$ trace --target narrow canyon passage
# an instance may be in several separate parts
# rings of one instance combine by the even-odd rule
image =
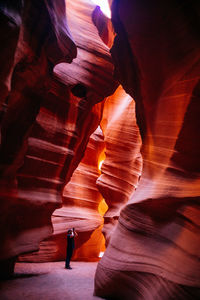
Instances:
[[[96,262],[71,262],[72,270],[68,270],[64,268],[64,261],[59,262],[43,263],[17,263],[15,267],[15,273],[12,279],[0,282],[0,300],[18,300],[22,299],[35,300],[60,300],[64,299],[71,300],[82,300],[103,299],[98,297],[93,296],[94,284],[94,276],[97,264]]]
[[[0,0],[0,233],[0,300],[80,299],[85,300],[96,298],[118,300],[200,300],[200,105],[200,0],[143,1],[137,0]],[[65,269],[65,257],[67,268],[73,250],[71,270]]]

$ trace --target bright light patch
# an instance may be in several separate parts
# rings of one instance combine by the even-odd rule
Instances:
[[[99,255],[100,259],[102,256],[103,258],[104,252],[100,252]]]
[[[101,170],[102,165],[104,161],[105,160],[101,160],[99,163],[98,169]]]
[[[92,2],[93,2],[100,7],[102,12],[110,19],[111,18],[111,14],[110,7],[108,3],[108,0],[92,0]]]

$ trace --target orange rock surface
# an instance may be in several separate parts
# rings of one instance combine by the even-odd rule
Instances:
[[[198,299],[200,292],[200,208],[199,204],[200,194],[200,103],[200,50],[199,27],[200,5],[198,1],[168,1],[110,0],[112,15],[111,21],[89,0],[8,1],[2,0],[0,4],[0,126],[0,231],[0,276],[5,277],[12,274],[16,259],[34,261],[48,261],[65,259],[67,227],[75,227],[79,234],[77,238],[74,259],[97,260],[104,243],[101,227],[108,247],[97,268],[95,279],[95,294],[101,297],[126,300],[135,299]],[[107,202],[108,211],[102,210],[101,204]],[[24,254],[38,250],[40,243],[40,252]],[[100,169],[99,163],[104,160]]]
[[[98,266],[95,281],[95,289],[98,296],[120,299],[181,299],[198,298],[200,285],[200,266],[199,261],[200,231],[199,227],[200,213],[199,201],[200,197],[200,155],[199,116],[200,42],[197,27],[200,8],[198,3],[193,1],[180,4],[176,1],[161,2],[137,1],[125,0],[127,1],[114,1],[112,6],[114,27],[117,34],[111,52],[115,62],[116,74],[125,90],[136,100],[136,116],[142,138],[143,173],[137,189],[121,212],[116,230],[113,233],[106,251]]]
[[[53,230],[53,234],[51,237],[40,243],[40,250],[37,252],[22,256],[18,259],[21,261],[42,262],[51,261],[65,260],[66,256],[67,234],[67,230],[74,227],[78,235],[75,240],[75,251],[73,256],[73,260],[81,260],[92,261],[99,260],[99,254],[104,244],[104,238],[101,231],[103,219],[99,212],[99,205],[102,200],[102,196],[99,192],[96,185],[96,181],[101,172],[98,167],[99,161],[99,156],[104,148],[103,134],[99,126],[96,131],[91,135],[83,158],[77,168],[74,172],[70,181],[65,187],[63,191],[63,203],[62,208],[55,210],[52,216]]]
[[[142,171],[142,160],[140,152],[141,141],[139,132],[135,117],[135,104],[133,99],[125,93],[122,87],[120,86],[113,95],[107,98],[104,105],[103,114],[101,122],[101,127],[104,135],[105,147],[105,157],[101,169],[101,175],[96,182],[99,190],[103,196],[108,206],[108,209],[104,216],[104,223],[103,232],[106,239],[106,244],[108,244],[111,235],[115,226],[118,222],[119,213],[137,187],[139,177]]]
[[[0,262],[6,273],[8,268],[12,269],[14,258],[20,254],[38,249],[39,242],[52,234],[51,216],[54,210],[62,205],[62,192],[65,185],[70,179],[73,172],[82,158],[90,136],[98,126],[101,115],[101,104],[93,108],[94,104],[98,103],[113,92],[117,85],[112,75],[113,67],[108,49],[101,40],[96,29],[91,20],[91,15],[95,6],[82,0],[78,6],[74,6],[73,1],[67,1],[67,13],[73,40],[66,24],[65,5],[64,1],[59,2],[51,0],[47,3],[42,1],[39,5],[28,0],[22,8],[22,17],[19,26],[20,34],[15,37],[19,39],[15,49],[9,55],[16,60],[9,68],[9,75],[13,83],[8,85],[4,76],[2,80],[2,103],[5,98],[5,89],[8,96],[6,100],[7,108],[3,114],[1,126],[0,168],[1,172],[1,232],[1,245]],[[1,11],[3,17],[8,16],[9,8],[12,14],[13,7],[8,7],[6,3]],[[71,65],[70,63],[77,53],[77,57]],[[90,28],[89,34],[86,28]],[[8,27],[11,26],[8,20]]]

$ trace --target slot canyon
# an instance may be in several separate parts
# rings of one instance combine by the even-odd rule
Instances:
[[[81,0],[0,0],[0,211],[0,300],[68,299],[167,300],[200,299],[200,33],[200,0],[150,0],[113,0],[103,1]],[[64,268],[66,254],[67,232],[69,228],[76,228],[77,234],[72,262],[83,267],[83,271],[63,270],[62,276],[78,276],[83,273],[89,276],[84,266],[92,266],[91,299],[84,292],[79,298],[46,294],[44,298],[36,296],[21,298],[6,291],[8,285],[14,284],[17,269],[26,265],[32,270],[37,265],[43,266],[48,271],[54,263]]]

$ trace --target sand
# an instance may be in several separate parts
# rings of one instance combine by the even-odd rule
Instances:
[[[94,282],[94,276],[97,264],[94,262],[71,262],[72,271],[64,268],[65,262],[52,262],[50,263],[17,263],[15,267],[15,274],[12,279],[6,280],[0,282],[0,300],[5,300],[60,300],[64,299],[69,300],[88,300],[103,299],[93,296]]]

